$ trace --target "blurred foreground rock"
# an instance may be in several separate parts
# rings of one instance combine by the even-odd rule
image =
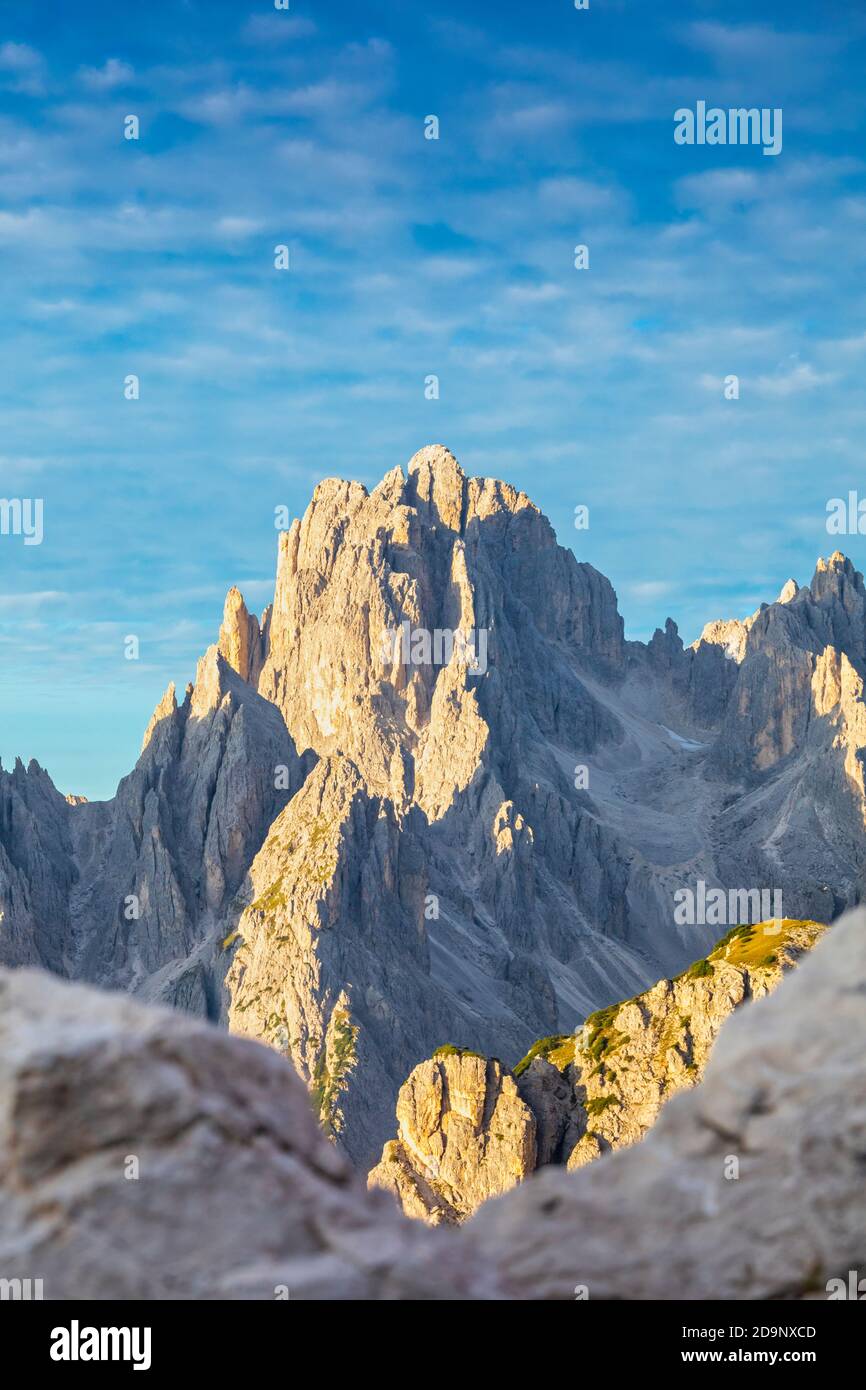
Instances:
[[[0,975],[0,1277],[42,1279],[45,1299],[273,1299],[284,1285],[291,1298],[387,1298],[395,1291],[412,1297],[418,1236],[430,1235],[402,1218],[384,1194],[369,1195],[342,1155],[321,1135],[306,1090],[290,1064],[266,1047],[221,1032],[172,1010],[144,1006],[124,996],[63,983],[46,973],[25,970]],[[422,1278],[416,1296],[431,1297],[464,1284],[456,1261]]]

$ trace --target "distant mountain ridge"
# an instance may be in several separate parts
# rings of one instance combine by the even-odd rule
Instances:
[[[497,480],[467,477],[447,449],[435,444],[372,489],[333,478],[318,485],[303,519],[281,534],[274,604],[257,620],[232,588],[218,635],[180,704],[171,686],[155,711],[136,767],[110,802],[69,804],[35,762],[0,774],[0,964],[39,964],[59,974],[163,1000],[266,1042],[289,1056],[309,1086],[322,1121],[359,1166],[370,1167],[391,1131],[397,1091],[413,1067],[447,1037],[515,1061],[537,1037],[568,1032],[590,1012],[680,970],[719,937],[717,926],[675,924],[674,893],[699,881],[722,888],[780,888],[786,916],[827,921],[861,898],[866,851],[863,751],[866,746],[866,593],[861,576],[840,553],[820,562],[809,587],[791,586],[746,623],[714,623],[687,649],[670,619],[648,644],[626,642],[611,583],[558,544],[547,520],[524,494]],[[408,622],[414,630],[486,631],[486,670],[475,675],[456,652],[444,667],[388,661],[381,635]]]

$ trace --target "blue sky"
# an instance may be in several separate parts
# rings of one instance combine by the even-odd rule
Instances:
[[[44,543],[0,536],[0,755],[39,759],[63,790],[107,797],[135,760],[146,720],[170,678],[183,685],[218,628],[225,591],[235,581],[258,612],[272,595],[277,504],[300,515],[320,477],[355,476],[370,485],[426,442],[446,442],[470,473],[500,475],[525,488],[576,552],[612,578],[630,637],[647,637],[670,613],[689,642],[709,618],[746,614],[836,546],[824,529],[827,499],[865,485],[863,380],[866,369],[866,18],[847,3],[653,3],[595,0],[581,13],[567,0],[519,4],[305,3],[176,0],[55,6],[11,0],[0,16],[0,496],[44,499]],[[783,108],[783,152],[771,159],[754,147],[677,146],[672,113],[696,103]],[[273,270],[275,244],[290,245],[292,270]],[[124,660],[125,634],[140,636],[141,660]],[[141,377],[141,400],[123,399],[127,373]],[[142,138],[124,141],[123,118],[138,114]],[[590,246],[590,270],[573,269],[575,244]],[[590,506],[590,530],[572,528],[575,505]],[[844,547],[863,569],[866,541],[855,536]],[[740,376],[740,400],[723,399],[726,374]],[[440,140],[422,138],[427,114],[440,117]],[[424,400],[424,378],[439,375],[440,400]]]

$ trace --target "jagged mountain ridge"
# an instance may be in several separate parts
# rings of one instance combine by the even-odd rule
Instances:
[[[811,585],[763,608],[743,631],[719,624],[686,650],[671,622],[647,644],[626,642],[612,586],[557,543],[550,525],[525,495],[497,480],[467,478],[447,449],[430,445],[373,489],[333,479],[319,485],[304,518],[281,535],[274,605],[257,621],[232,589],[219,635],[180,707],[171,690],[157,709],[139,762],[111,802],[70,806],[35,764],[0,775],[0,960],[128,989],[219,1019],[286,1052],[312,1089],[321,1116],[358,1164],[370,1166],[390,1130],[396,1091],[412,1067],[448,1037],[515,1061],[537,1036],[569,1030],[587,1013],[680,968],[713,943],[718,928],[676,925],[672,894],[699,879],[720,886],[782,887],[786,915],[829,920],[860,895],[866,847],[861,757],[866,633],[863,579],[841,555],[821,564]],[[475,676],[453,659],[444,667],[395,665],[382,651],[381,635],[408,620],[413,628],[487,631],[487,669]],[[131,893],[140,901],[140,917],[126,921],[123,904]],[[575,788],[576,766],[589,769],[589,787]]]

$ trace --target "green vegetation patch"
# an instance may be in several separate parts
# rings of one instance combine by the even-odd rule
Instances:
[[[631,1041],[630,1036],[614,1027],[619,1012],[626,1004],[640,1001],[643,995],[637,995],[589,1014],[579,1034],[553,1035],[539,1039],[513,1069],[514,1077],[520,1077],[537,1057],[544,1057],[561,1071],[574,1062],[579,1040],[579,1051],[594,1064],[590,1076],[607,1075],[612,1081],[616,1075],[605,1066],[613,1054]],[[777,934],[764,933],[765,923],[738,925],[730,929],[705,958],[695,961],[674,980],[710,978],[715,974],[714,962],[726,962],[749,968],[770,968],[778,964],[779,950],[785,946],[793,929],[804,927],[813,931],[816,939],[822,930],[821,924],[806,920],[783,919]],[[672,1033],[663,1040],[662,1052],[678,1043],[680,1035]],[[683,1014],[679,1019],[680,1028],[688,1033],[692,1020]],[[450,1047],[438,1049],[434,1055],[448,1055],[462,1050]],[[606,1097],[605,1106],[613,1102],[615,1097]],[[627,1054],[623,1055],[626,1062],[634,1060]],[[692,1071],[694,1063],[686,1065]]]
[[[734,927],[720,940],[709,956],[709,961],[722,960],[742,968],[770,968],[778,963],[779,951],[787,945],[794,930],[804,928],[814,933],[815,940],[821,934],[822,924],[804,919],[789,919],[785,918],[776,923],[771,920],[755,924],[745,924]]]
[[[581,1050],[597,1065],[608,1058],[621,1047],[630,1041],[629,1035],[616,1029],[613,1025],[623,1004],[632,1001],[625,1001],[607,1007],[588,1016],[583,1029],[584,1039]]]
[[[584,1102],[584,1107],[588,1116],[593,1117],[597,1117],[611,1106],[621,1104],[619,1098],[612,1094],[606,1096],[589,1099]]]
[[[283,874],[255,901],[251,905],[252,910],[268,913],[275,912],[278,908],[287,906],[287,900],[283,888]]]
[[[695,961],[685,972],[686,979],[695,979],[714,975],[715,971],[713,966],[707,958]]]
[[[323,816],[317,816],[308,827],[305,859],[308,879],[317,886],[323,886],[329,882],[337,869],[338,860],[337,851],[328,844],[328,837],[338,824],[336,819],[328,819]]]
[[[343,1009],[336,1009],[332,1016],[332,1046],[323,1048],[317,1059],[313,1073],[311,1093],[313,1104],[321,1124],[326,1133],[332,1135],[339,1133],[342,1127],[338,1113],[339,1094],[345,1089],[347,1075],[356,1062],[356,1044],[360,1027],[352,1023],[349,1013]]]
[[[437,1058],[451,1056],[469,1056],[478,1058],[485,1060],[484,1055],[476,1051],[451,1044],[445,1044],[435,1049],[432,1055],[434,1059]]]
[[[537,1057],[543,1057],[561,1070],[574,1060],[575,1035],[550,1035],[535,1042],[527,1053],[513,1069],[513,1074],[516,1078],[523,1074]]]

